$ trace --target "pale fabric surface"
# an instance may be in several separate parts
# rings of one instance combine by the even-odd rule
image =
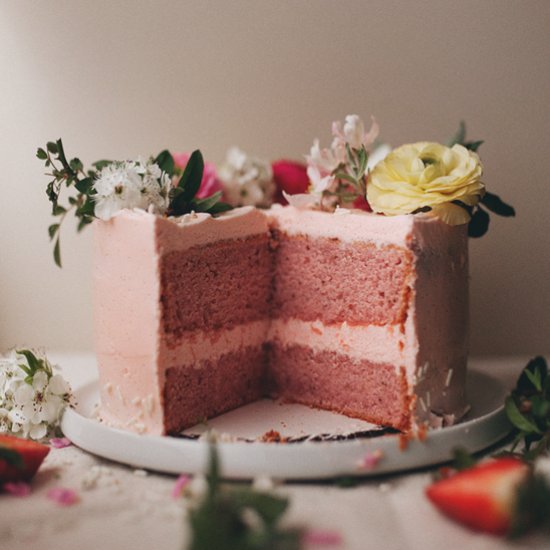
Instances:
[[[142,550],[156,548],[183,550],[189,533],[186,524],[184,503],[170,497],[175,477],[150,473],[144,477],[131,468],[102,460],[73,447],[53,449],[33,484],[33,495],[25,499],[4,495],[0,496],[0,549],[5,550],[27,549],[32,550],[93,550],[97,548]],[[519,544],[508,543],[499,538],[473,533],[442,517],[425,498],[424,489],[430,482],[432,470],[370,479],[353,488],[339,488],[326,483],[296,483],[280,485],[277,491],[291,498],[291,508],[285,518],[287,524],[340,532],[345,542],[336,548],[354,550],[439,550],[444,549],[497,550],[508,548],[515,550],[548,548],[548,540],[536,535],[522,540]],[[89,369],[90,356],[51,355],[63,366],[64,374],[75,386],[95,378],[95,369]],[[476,367],[496,373],[511,386],[526,358],[476,360],[472,362]],[[80,496],[80,503],[63,509],[45,497],[48,489],[59,486],[76,489]],[[83,484],[92,467],[99,465],[107,467],[92,488],[84,489]]]

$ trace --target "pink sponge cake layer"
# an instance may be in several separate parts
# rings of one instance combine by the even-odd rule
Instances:
[[[274,317],[297,318],[307,321],[321,320],[325,324],[344,323],[362,325],[375,325],[400,324],[406,319],[409,303],[409,292],[408,279],[411,273],[412,255],[410,251],[392,245],[380,248],[370,243],[343,243],[335,239],[320,237],[313,239],[306,236],[293,236],[281,235],[276,237],[279,244],[276,252],[274,287]]]
[[[270,393],[285,400],[336,411],[346,415],[363,419],[373,423],[388,425],[404,431],[410,429],[411,419],[407,386],[404,372],[396,370],[393,365],[373,363],[367,360],[357,360],[333,351],[314,352],[311,348],[300,346],[284,347],[274,342],[270,347]]]
[[[275,207],[265,213],[247,206],[216,218],[201,214],[166,220],[143,212],[122,212],[111,221],[96,223],[95,264],[96,339],[102,397],[101,418],[110,423],[134,431],[160,434],[175,433],[197,422],[268,394],[407,430],[429,421],[458,418],[465,410],[464,384],[467,344],[467,239],[464,227],[450,227],[427,215],[386,217],[346,210],[330,213]]]

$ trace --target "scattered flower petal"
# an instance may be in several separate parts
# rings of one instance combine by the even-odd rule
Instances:
[[[55,502],[61,506],[70,506],[76,504],[79,500],[78,494],[72,489],[57,487],[59,488],[54,488],[48,491],[47,498]]]
[[[15,482],[8,482],[4,483],[2,487],[4,492],[11,494],[12,496],[21,497],[28,497],[31,493],[31,488],[29,484],[21,481]]]
[[[72,445],[72,443],[68,438],[64,437],[60,438],[51,438],[49,442],[51,446],[57,449],[59,449],[67,447]]]
[[[181,474],[178,478],[175,483],[172,490],[172,496],[175,500],[182,496],[184,490],[191,480],[190,476],[185,474]]]
[[[368,452],[358,463],[358,469],[368,471],[375,469],[378,464],[383,457],[383,452],[379,449],[372,452]]]
[[[307,544],[321,546],[340,546],[343,541],[342,537],[339,533],[334,531],[316,530],[308,530],[304,535],[302,539],[303,544]]]

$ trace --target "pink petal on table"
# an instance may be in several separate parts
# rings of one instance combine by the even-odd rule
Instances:
[[[173,487],[172,492],[172,497],[176,499],[181,497],[183,490],[188,484],[191,480],[190,476],[185,474],[181,474],[178,478]]]
[[[305,544],[323,546],[340,546],[343,541],[342,537],[339,533],[334,531],[314,530],[310,530],[305,533],[302,538],[302,542]]]
[[[53,501],[62,506],[69,506],[74,504],[78,502],[79,500],[78,494],[74,490],[65,488],[58,487],[60,488],[54,488],[48,491],[47,498]]]
[[[383,457],[383,452],[378,449],[372,452],[368,452],[358,464],[358,469],[369,471],[374,469],[378,464]]]
[[[64,448],[69,446],[73,444],[72,443],[68,438],[64,437],[62,438],[51,438],[49,442],[51,446],[57,449]]]
[[[7,482],[3,484],[2,488],[5,492],[17,497],[28,497],[31,493],[31,488],[29,484],[21,481],[16,482]]]

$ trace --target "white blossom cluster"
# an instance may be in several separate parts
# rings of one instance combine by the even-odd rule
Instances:
[[[71,388],[60,374],[53,374],[53,369],[47,359],[38,355],[31,354],[36,361],[29,361],[28,357],[13,350],[8,356],[0,357],[0,433],[12,433],[21,437],[39,440],[53,433],[59,423],[62,411],[71,399]]]
[[[272,203],[276,188],[273,178],[272,168],[269,163],[248,155],[237,147],[232,147],[227,153],[226,160],[219,170],[218,175],[224,186],[224,195],[227,202],[234,207],[245,206],[269,207]]]
[[[159,166],[151,160],[146,161],[139,159],[135,161],[114,162],[103,168],[94,184],[95,194],[95,215],[102,220],[110,220],[119,210],[138,208],[160,214],[164,214],[169,204],[169,192],[172,185],[170,176],[161,170]]]

